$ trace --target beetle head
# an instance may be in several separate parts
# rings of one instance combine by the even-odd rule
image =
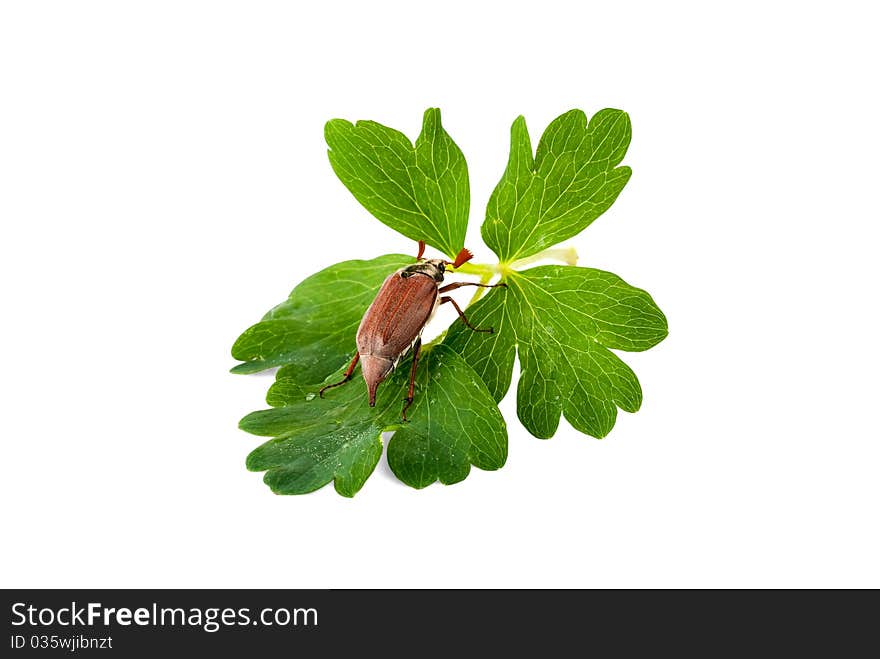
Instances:
[[[449,263],[441,259],[425,259],[417,263],[407,267],[402,270],[401,275],[406,278],[416,273],[420,273],[428,276],[432,278],[437,282],[442,282],[444,278],[445,266]]]

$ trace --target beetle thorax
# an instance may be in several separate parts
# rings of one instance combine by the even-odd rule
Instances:
[[[420,262],[404,268],[400,271],[401,277],[407,278],[415,274],[421,274],[430,277],[438,283],[444,281],[445,266],[446,262],[440,259],[427,259]]]

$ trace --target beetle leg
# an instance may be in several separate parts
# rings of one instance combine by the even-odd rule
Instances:
[[[319,396],[323,399],[324,392],[328,389],[336,387],[346,383],[351,379],[356,366],[360,358],[360,354],[357,352],[345,373],[343,379],[338,382],[323,386],[319,392]]]
[[[461,319],[465,325],[474,331],[479,332],[493,333],[494,332],[493,328],[476,328],[471,324],[458,304],[452,297],[446,296],[440,297],[440,305],[448,302],[452,304],[458,313]]]
[[[438,293],[444,293],[466,286],[473,286],[493,288],[494,287],[503,287],[507,288],[507,283],[487,284],[475,282],[458,282],[454,283],[451,283],[438,289]]]
[[[416,257],[416,260],[421,260],[425,251],[426,245],[424,241],[420,240],[418,242],[418,253]]]
[[[414,396],[415,379],[418,360],[420,355],[421,344],[421,340],[419,337],[414,344],[413,349],[413,360],[411,370],[410,380],[408,392],[402,412],[402,418],[404,422],[408,421],[406,414],[407,410],[413,402]]]

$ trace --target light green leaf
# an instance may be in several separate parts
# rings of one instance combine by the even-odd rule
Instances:
[[[524,117],[517,118],[512,125],[509,162],[503,176],[490,198],[481,232],[486,243],[504,264],[529,256],[579,233],[611,206],[631,175],[630,167],[617,167],[625,154],[631,138],[631,124],[627,114],[619,110],[605,109],[596,113],[588,125],[586,115],[581,110],[572,110],[555,119],[544,132],[534,158]]]
[[[440,109],[428,109],[424,115],[423,128],[414,146],[406,136],[400,132],[372,121],[359,121],[355,124],[339,118],[326,123],[325,134],[330,162],[338,177],[360,203],[381,222],[413,240],[422,240],[453,258],[463,248],[469,213],[469,185],[466,161],[461,151],[441,126]]]
[[[494,334],[473,333],[457,320],[443,341],[462,355],[484,380],[496,400],[501,400],[509,385],[513,360],[511,346],[516,343],[521,367],[517,396],[518,417],[533,435],[543,438],[551,437],[557,429],[561,413],[577,430],[596,437],[605,437],[614,425],[618,407],[630,412],[637,412],[643,397],[635,374],[609,348],[631,351],[645,350],[659,343],[667,334],[666,318],[647,292],[631,286],[613,274],[595,269],[566,266],[544,266],[510,274],[506,279],[508,289],[495,289],[469,311],[470,322],[497,328]]]
[[[232,357],[245,362],[233,368],[232,373],[248,373],[287,364],[298,373],[300,383],[318,383],[337,370],[353,357],[355,350],[355,333],[364,314],[385,278],[394,271],[415,261],[411,256],[392,254],[369,260],[352,260],[335,264],[307,278],[292,291],[288,299],[269,311],[261,322],[247,329],[236,341],[232,349]]]
[[[352,497],[363,485],[381,456],[381,432],[396,430],[388,448],[389,464],[400,480],[418,489],[437,481],[450,485],[467,477],[471,464],[486,471],[500,468],[506,460],[507,446],[506,426],[495,403],[478,376],[457,353],[442,345],[424,349],[419,363],[414,401],[408,412],[409,423],[401,422],[401,410],[408,385],[411,360],[406,360],[379,389],[376,408],[368,407],[365,385],[358,371],[353,382],[327,391],[323,399],[310,393],[298,382],[287,382],[279,376],[268,397],[281,407],[252,413],[241,420],[240,427],[253,434],[276,437],[251,452],[246,463],[251,471],[267,471],[264,480],[278,494],[303,494],[319,488],[332,480],[338,493]],[[328,380],[338,379],[340,372]]]

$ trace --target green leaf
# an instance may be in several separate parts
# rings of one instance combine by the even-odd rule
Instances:
[[[268,396],[281,407],[252,413],[240,421],[240,427],[253,434],[276,437],[254,450],[247,458],[248,470],[267,472],[263,480],[278,494],[302,494],[316,490],[332,480],[339,495],[352,497],[365,483],[382,454],[381,432],[396,430],[388,448],[389,465],[403,482],[420,489],[436,481],[449,484],[464,480],[472,465],[485,470],[500,469],[507,457],[506,425],[495,403],[478,376],[457,353],[442,345],[424,349],[419,363],[414,401],[408,412],[409,423],[401,422],[402,401],[408,386],[411,360],[401,365],[379,389],[376,408],[369,408],[365,387],[360,377],[345,385],[327,391],[323,400],[298,382],[279,377]]]
[[[490,198],[481,232],[486,243],[504,263],[532,255],[579,233],[611,206],[631,175],[630,167],[617,167],[625,154],[631,138],[631,124],[627,114],[619,110],[605,109],[596,113],[588,125],[586,115],[581,110],[571,110],[552,121],[542,136],[534,159],[524,117],[517,118],[512,125],[509,162],[502,178]]]
[[[605,437],[614,425],[618,407],[628,412],[636,412],[641,404],[642,392],[635,373],[608,348],[629,351],[647,350],[667,336],[666,318],[647,292],[631,286],[615,275],[601,270],[568,266],[544,266],[510,274],[506,279],[508,289],[495,289],[467,312],[474,325],[494,327],[495,334],[474,333],[457,320],[443,340],[474,367],[496,400],[501,400],[510,385],[514,344],[519,355],[521,371],[517,394],[517,411],[522,424],[536,437],[549,438],[556,432],[561,414],[578,430],[595,437]]]
[[[452,325],[444,338],[443,343],[449,345],[465,357],[466,361],[478,374],[495,400],[500,402],[506,393],[511,383],[516,350],[516,334],[511,313],[516,313],[515,305],[507,305],[509,289],[496,288],[474,305],[469,307],[466,312],[469,320],[474,327],[493,328],[493,334],[474,332],[458,320]]]
[[[469,213],[469,185],[466,161],[461,151],[441,126],[440,109],[429,109],[424,113],[423,128],[414,146],[406,136],[400,132],[372,121],[359,121],[355,124],[339,118],[326,123],[325,134],[330,162],[338,177],[360,203],[381,222],[413,240],[422,240],[453,258],[463,248]]]
[[[354,260],[338,263],[310,276],[293,289],[288,299],[267,312],[263,320],[249,328],[237,339],[232,349],[232,357],[245,362],[234,367],[232,373],[250,373],[277,366],[288,364],[299,373],[298,378],[303,384],[320,382],[351,360],[355,351],[355,334],[362,317],[385,278],[394,271],[414,261],[412,256],[393,254],[369,260]]]

